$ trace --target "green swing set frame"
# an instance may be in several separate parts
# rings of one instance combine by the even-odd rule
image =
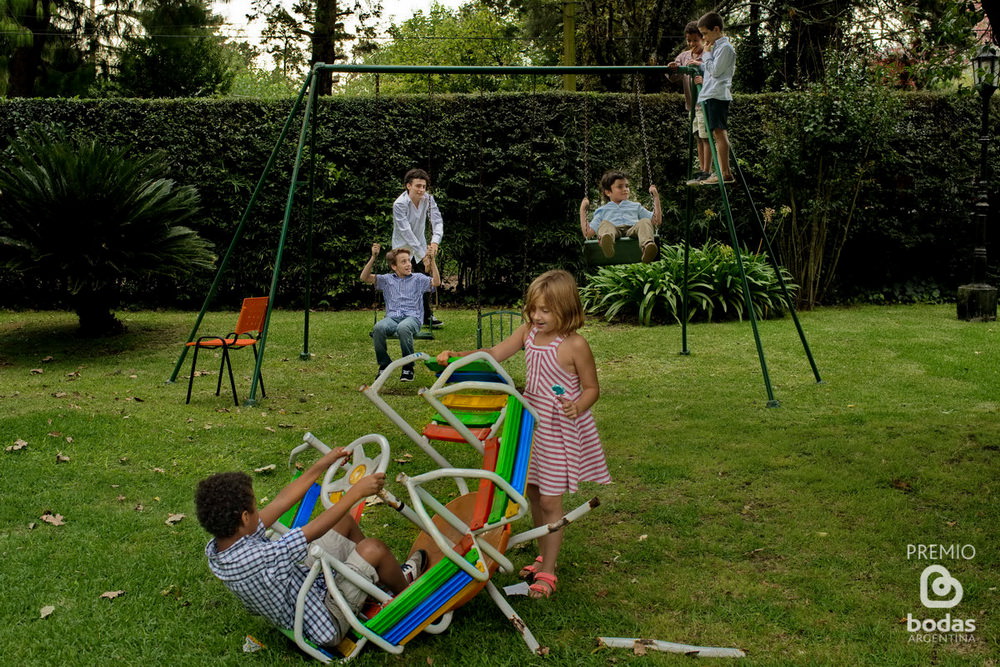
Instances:
[[[315,79],[320,71],[347,73],[394,74],[481,74],[504,75],[649,74],[664,74],[677,71],[664,66],[550,66],[528,67],[362,65],[334,65],[318,63],[311,68],[298,93],[228,246],[186,342],[194,342],[205,315],[213,301],[235,249],[245,230],[250,214],[274,167],[278,155],[290,134],[295,118],[304,111],[299,131],[295,157],[287,194],[281,230],[270,282],[269,297],[276,293],[296,195],[303,189],[307,194],[307,264],[303,314],[303,345],[300,358],[307,361],[311,356],[309,349],[311,276],[313,263],[313,203],[315,199],[315,158],[310,150],[305,181],[302,172],[306,146],[315,145],[316,116],[314,112],[317,95]],[[768,408],[781,405],[774,396],[755,314],[750,298],[741,254],[725,185],[720,182],[719,191],[725,220],[740,271],[745,302],[755,341],[768,400]],[[259,348],[245,406],[256,405],[274,300],[270,298],[258,342]],[[693,194],[689,188],[684,222],[685,258],[685,285],[687,280],[690,225],[693,217]],[[792,307],[791,314],[816,381],[822,381],[797,315]],[[680,355],[690,355],[687,340],[687,293],[682,294],[682,341]],[[175,383],[189,348],[185,344],[167,382]],[[762,233],[769,259],[777,267],[776,259],[766,235]],[[689,174],[694,152],[694,137],[689,133]],[[733,159],[751,205],[750,193],[737,161]],[[718,173],[718,155],[710,134],[713,162]],[[789,292],[778,270],[779,283],[786,296]],[[696,73],[693,68],[678,68],[684,74]],[[762,232],[764,228],[754,206],[753,208]]]

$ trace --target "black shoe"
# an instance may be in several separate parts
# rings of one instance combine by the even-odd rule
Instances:
[[[442,321],[436,317],[432,316],[430,322],[430,326],[434,329],[441,329],[444,325],[443,321]]]
[[[414,382],[414,369],[411,367],[404,367],[401,372],[400,379],[401,382]]]

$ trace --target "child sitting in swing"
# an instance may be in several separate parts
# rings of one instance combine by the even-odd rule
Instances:
[[[588,224],[587,213],[590,202],[587,196],[583,198],[580,205],[580,222],[583,235],[588,239],[597,236],[598,242],[605,257],[613,257],[615,253],[615,240],[623,236],[638,237],[642,253],[642,262],[647,263],[654,261],[657,257],[659,252],[654,239],[654,229],[660,225],[662,219],[660,199],[655,185],[650,185],[649,192],[653,199],[653,211],[649,211],[637,202],[629,200],[630,190],[628,178],[621,170],[609,170],[602,175],[600,182],[601,191],[608,202],[598,208]]]

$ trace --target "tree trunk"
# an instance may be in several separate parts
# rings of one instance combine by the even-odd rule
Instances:
[[[76,296],[76,311],[80,325],[79,330],[80,335],[86,337],[99,337],[120,335],[126,331],[125,325],[115,317],[112,311],[112,301],[107,291],[97,290],[80,292]]]
[[[337,22],[339,17],[338,0],[317,0],[315,17],[312,34],[312,55],[311,64],[320,63],[334,64],[339,60],[343,59],[343,55],[338,53],[338,29]],[[314,84],[318,95],[330,95],[332,91],[332,71],[322,71],[317,74]]]
[[[40,0],[34,0],[17,19],[32,35],[32,44],[16,47],[12,52],[9,63],[9,75],[7,93],[8,98],[23,97],[33,97],[35,81],[42,69],[42,53],[49,33],[51,15],[48,2],[42,2],[41,12],[38,7]]]

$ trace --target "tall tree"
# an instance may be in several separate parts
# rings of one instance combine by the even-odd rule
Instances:
[[[491,8],[481,0],[474,0],[458,8],[451,9],[435,2],[427,12],[420,10],[400,24],[391,26],[387,31],[391,41],[364,57],[364,63],[380,65],[401,64],[423,64],[465,66],[516,66],[532,64],[532,44],[524,38],[521,24],[511,13],[500,8]],[[434,75],[429,83],[426,75],[399,75],[385,78],[381,86],[383,92],[426,92],[429,87],[436,92],[466,93],[480,90],[493,91],[531,88],[533,82],[523,78],[475,75]],[[371,87],[371,77],[355,78],[348,85],[348,90],[360,91]]]
[[[45,95],[68,95],[85,94],[96,75],[106,68],[113,42],[128,34],[134,23],[130,14],[138,0],[105,0],[100,6],[88,0],[0,0],[0,89],[9,97],[27,97]]]
[[[266,26],[263,36],[270,53],[282,48],[287,49],[292,36],[304,43],[308,42],[310,55],[309,64],[322,63],[334,64],[348,57],[347,43],[354,42],[353,53],[362,54],[373,48],[373,39],[376,32],[374,23],[381,15],[382,7],[381,0],[296,0],[287,10],[279,0],[253,0],[254,14],[250,15],[251,20],[263,16]],[[318,95],[329,95],[332,91],[332,73],[322,71],[315,82]],[[352,17],[357,26],[355,33],[347,32],[345,21]]]
[[[118,93],[133,97],[198,97],[226,93],[232,85],[238,63],[233,54],[224,44],[224,38],[215,34],[216,27],[221,23],[221,17],[214,15],[207,0],[150,0],[138,14],[138,20],[145,33],[127,40],[119,61],[114,83]]]

